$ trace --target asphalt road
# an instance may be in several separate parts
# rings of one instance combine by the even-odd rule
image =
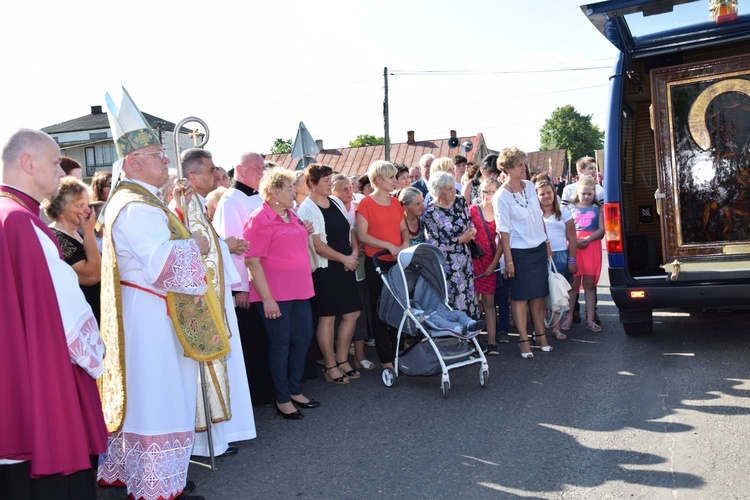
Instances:
[[[586,498],[713,499],[750,498],[748,464],[750,385],[748,313],[724,316],[696,311],[656,312],[654,335],[633,339],[623,333],[603,275],[599,288],[599,311],[604,332],[594,334],[575,324],[567,341],[554,343],[554,353],[536,352],[533,361],[520,358],[517,344],[500,345],[500,356],[489,358],[490,376],[488,388],[480,389],[477,364],[451,373],[451,397],[442,399],[438,377],[400,377],[393,388],[384,387],[376,370],[345,386],[328,385],[322,378],[306,382],[304,393],[323,402],[320,408],[306,411],[302,421],[285,421],[269,406],[256,408],[257,439],[239,443],[240,454],[218,460],[217,472],[193,463],[188,476],[199,485],[195,493],[212,500],[232,499],[473,498]],[[125,498],[124,489],[100,491],[100,499]]]

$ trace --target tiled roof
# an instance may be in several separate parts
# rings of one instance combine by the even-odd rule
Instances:
[[[334,171],[349,175],[363,175],[371,163],[379,159],[384,159],[384,145],[353,148],[325,149],[313,157],[317,163],[321,163],[331,167]],[[424,154],[430,153],[437,157],[450,157],[461,154],[461,147],[451,148],[448,145],[449,138],[434,140],[397,143],[390,144],[390,162],[397,164],[404,164],[410,167],[418,166],[419,158]],[[465,154],[469,162],[475,161],[479,162],[488,151],[482,134],[478,132],[477,136],[468,136],[458,137],[460,144],[469,139],[473,144],[473,149]],[[300,158],[292,158],[290,153],[263,156],[268,161],[272,161],[285,168],[294,170],[300,161]]]
[[[91,114],[46,127],[42,128],[42,131],[48,134],[55,134],[103,129],[109,129],[110,127],[105,111],[100,113]],[[164,131],[173,131],[175,124],[147,113],[143,113],[144,117],[152,128],[156,128],[160,127]]]
[[[557,149],[555,150],[541,151],[531,152],[527,153],[527,159],[529,164],[529,168],[532,173],[543,172],[548,172],[551,164],[553,177],[557,177],[563,174],[567,168],[567,150],[563,149]]]

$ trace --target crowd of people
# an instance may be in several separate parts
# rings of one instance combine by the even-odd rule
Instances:
[[[579,287],[583,287],[586,307],[585,329],[599,333],[595,288],[600,273],[603,230],[595,162],[586,156],[577,163],[581,179],[558,195],[548,178],[531,179],[525,152],[509,147],[475,165],[460,157],[421,156],[418,167],[397,166],[385,161],[373,161],[365,176],[349,178],[322,164],[310,164],[300,174],[264,163],[262,155],[246,152],[229,172],[216,166],[209,151],[193,148],[179,155],[184,179],[170,176],[169,157],[134,105],[109,110],[119,158],[113,173],[97,173],[89,187],[74,175],[81,165],[61,156],[59,146],[43,132],[20,129],[3,148],[0,193],[0,264],[3,268],[6,349],[0,355],[3,369],[19,383],[2,389],[2,406],[18,410],[0,415],[0,473],[9,498],[96,498],[96,486],[124,486],[131,498],[188,498],[195,485],[187,480],[189,458],[237,454],[235,443],[257,437],[252,407],[271,403],[282,419],[297,420],[322,403],[304,394],[303,383],[317,363],[326,383],[349,385],[368,370],[392,368],[398,348],[396,330],[377,316],[383,283],[375,267],[387,272],[403,249],[421,243],[437,246],[444,254],[449,306],[486,325],[485,352],[497,356],[514,323],[522,359],[532,359],[534,344],[543,352],[552,351],[545,324],[548,260],[571,282],[570,313],[551,325],[549,337],[562,342],[572,328]],[[365,344],[374,345],[378,364],[366,358]],[[45,303],[51,314],[35,315],[34,305]]]

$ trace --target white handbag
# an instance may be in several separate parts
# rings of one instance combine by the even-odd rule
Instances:
[[[548,277],[549,293],[546,299],[546,304],[547,314],[545,318],[545,323],[548,328],[557,323],[569,309],[569,293],[571,286],[563,275],[558,273],[552,258],[548,258]]]

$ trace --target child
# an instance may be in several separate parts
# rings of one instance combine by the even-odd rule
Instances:
[[[576,193],[568,206],[575,223],[577,239],[577,268],[570,293],[570,307],[572,312],[578,291],[582,281],[584,290],[586,307],[586,329],[598,333],[602,329],[595,321],[596,289],[602,265],[602,253],[600,241],[604,234],[604,224],[603,217],[600,212],[600,204],[596,197],[596,181],[591,177],[584,177],[578,182]],[[570,329],[573,313],[569,312],[561,327],[564,330]]]
[[[556,193],[551,183],[547,179],[536,183],[536,189],[542,210],[544,221],[552,252],[552,258],[558,273],[563,274],[569,282],[573,283],[573,276],[577,270],[576,258],[577,250],[577,243],[576,230],[572,216],[567,208],[561,209]],[[568,337],[560,331],[560,322],[563,310],[552,317],[552,335],[558,340],[564,340]]]
[[[456,335],[467,338],[471,338],[477,335],[485,326],[485,320],[474,320],[460,310],[452,310],[444,304],[440,303],[437,310],[431,311],[422,310],[419,304],[415,301],[411,310],[417,319],[431,329],[436,330],[450,331]]]

